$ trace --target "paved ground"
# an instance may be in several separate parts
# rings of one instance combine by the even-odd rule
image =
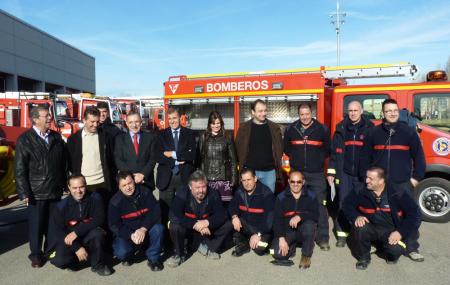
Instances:
[[[150,271],[145,262],[141,262],[126,269],[119,264],[113,268],[117,271],[110,277],[100,277],[86,269],[76,272],[60,270],[47,263],[42,269],[32,269],[27,258],[28,250],[27,238],[26,209],[17,202],[9,207],[0,209],[0,284],[135,284],[181,284],[185,285],[194,284],[211,284],[215,282],[222,284],[342,284],[350,285],[355,284],[423,284],[446,285],[450,284],[450,224],[435,224],[423,223],[421,230],[421,237],[422,251],[426,260],[422,263],[415,263],[404,257],[395,265],[388,265],[382,260],[375,256],[368,270],[362,272],[355,269],[354,265],[355,261],[347,248],[339,249],[334,247],[328,252],[321,252],[317,247],[314,254],[312,266],[308,271],[298,271],[299,251],[294,259],[296,265],[291,267],[275,267],[270,262],[271,256],[259,257],[252,253],[245,255],[239,259],[231,257],[231,250],[223,253],[220,261],[210,261],[196,254],[177,269],[165,268],[164,271],[155,273]],[[334,244],[334,239],[330,242]]]

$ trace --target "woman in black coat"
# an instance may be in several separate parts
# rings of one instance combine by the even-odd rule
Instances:
[[[207,177],[209,189],[219,192],[222,202],[229,202],[233,196],[232,188],[238,184],[237,163],[237,157],[233,137],[225,132],[223,119],[220,113],[216,111],[212,111],[209,116],[207,128],[205,132],[201,136],[199,142],[200,168],[204,171]]]

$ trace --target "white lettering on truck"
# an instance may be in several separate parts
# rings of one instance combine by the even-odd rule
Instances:
[[[217,92],[228,92],[245,91],[249,91],[268,90],[269,86],[269,82],[267,80],[263,80],[261,81],[248,81],[230,82],[226,82],[210,83],[206,84],[206,93]]]

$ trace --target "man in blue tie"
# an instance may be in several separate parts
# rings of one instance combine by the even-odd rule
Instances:
[[[169,108],[168,113],[168,117],[169,127],[164,130],[159,137],[156,146],[156,159],[158,163],[156,182],[156,186],[159,190],[159,198],[160,202],[162,223],[166,226],[168,221],[169,208],[174,197],[176,191],[182,187],[187,185],[190,175],[194,170],[194,160],[196,156],[196,146],[195,135],[193,131],[180,125],[180,114],[178,110],[173,108]]]

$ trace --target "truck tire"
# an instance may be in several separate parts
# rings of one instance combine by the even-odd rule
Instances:
[[[444,223],[450,221],[450,181],[442,178],[438,178],[429,178],[425,179],[418,184],[414,191],[416,200],[420,208],[422,214],[422,218],[424,221],[436,223]]]

